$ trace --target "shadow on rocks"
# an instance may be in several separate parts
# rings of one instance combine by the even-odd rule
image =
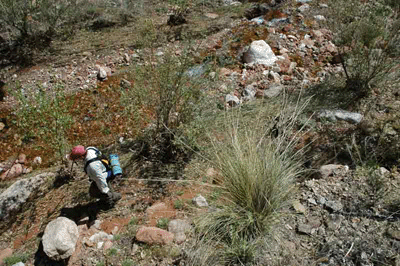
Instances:
[[[60,261],[56,261],[52,260],[48,257],[44,251],[42,242],[40,242],[39,247],[36,253],[35,252],[35,257],[34,266],[64,266],[68,265],[68,263],[69,259],[64,260]]]
[[[69,208],[62,208],[60,212],[60,216],[68,218],[72,220],[78,225],[85,224],[85,223],[90,227],[97,218],[98,213],[111,209],[112,207],[100,201],[96,201],[98,202],[90,202],[86,204],[83,205],[79,204],[77,206]],[[88,217],[88,219],[85,218]]]

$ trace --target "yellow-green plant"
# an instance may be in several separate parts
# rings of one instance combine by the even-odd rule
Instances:
[[[14,94],[19,104],[16,121],[18,128],[24,133],[23,140],[28,141],[32,139],[39,139],[48,143],[51,143],[60,158],[63,157],[69,147],[66,135],[73,122],[73,118],[70,112],[71,107],[73,103],[73,97],[66,97],[62,84],[56,84],[51,92],[47,92],[41,88],[37,89],[32,95],[25,94],[24,88],[18,88],[16,93]]]

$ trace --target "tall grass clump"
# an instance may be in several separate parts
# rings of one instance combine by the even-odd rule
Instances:
[[[398,71],[396,72],[396,68],[398,61],[400,42],[400,17],[395,5],[383,0],[371,1],[361,1],[357,0],[345,1],[344,0],[336,1],[331,0],[329,4],[330,7],[326,14],[327,20],[326,26],[333,32],[333,41],[337,45],[340,61],[344,71],[345,79],[345,89],[354,93],[357,98],[362,98],[368,95],[372,88],[386,81],[394,82],[398,77]]]
[[[249,265],[257,260],[257,249],[263,241],[265,235],[271,232],[271,228],[278,220],[280,210],[287,205],[294,190],[294,181],[302,172],[298,157],[302,151],[296,151],[294,147],[302,129],[297,128],[297,120],[302,108],[290,108],[286,106],[275,116],[265,116],[265,110],[269,106],[261,106],[261,113],[253,117],[243,114],[239,111],[227,114],[225,133],[222,138],[212,140],[213,152],[211,156],[215,168],[219,171],[221,178],[217,182],[223,190],[223,197],[220,209],[202,216],[198,219],[196,224],[200,237],[199,246],[214,246],[214,252],[210,254],[209,258],[218,257],[219,261],[216,265]],[[206,260],[208,258],[197,258],[194,254],[191,258],[193,265],[197,263],[199,259]],[[222,254],[215,256],[215,251]]]

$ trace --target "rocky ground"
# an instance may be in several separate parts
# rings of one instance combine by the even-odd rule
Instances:
[[[186,168],[178,180],[167,184],[149,183],[131,161],[136,146],[122,138],[112,149],[120,154],[126,175],[113,185],[124,196],[114,209],[106,210],[87,196],[89,183],[77,165],[70,173],[71,165],[57,165],[47,169],[40,169],[40,159],[21,156],[16,160],[4,160],[0,165],[3,174],[0,199],[1,213],[0,261],[11,256],[24,259],[26,265],[184,265],[193,235],[193,217],[204,212],[214,210],[219,194]],[[363,105],[357,110],[352,109],[355,105],[347,104],[347,111],[336,108],[343,108],[346,97],[332,100],[330,91],[319,91],[321,97],[315,96],[314,103],[328,102],[323,111],[313,110],[312,122],[315,126],[299,145],[310,145],[315,150],[303,161],[314,172],[297,180],[293,203],[282,212],[281,219],[276,225],[270,246],[259,261],[259,265],[400,265],[400,174],[394,164],[388,161],[385,167],[358,167],[350,156],[333,156],[344,153],[331,143],[356,130],[393,141],[392,149],[397,147],[398,128],[386,122],[395,120],[400,114],[398,87],[383,92],[374,91],[372,96],[377,101]],[[207,75],[214,83],[207,93],[212,97],[217,98],[228,108],[243,106],[257,99],[272,99],[283,93],[296,96],[299,91],[315,93],[315,85],[343,75],[342,67],[334,62],[337,49],[332,41],[332,33],[324,27],[322,13],[330,7],[317,1],[296,1],[290,5],[281,5],[278,13],[259,6],[246,10],[247,18],[226,18],[212,11],[201,14],[206,22],[216,26],[216,32],[199,42],[198,56],[206,51],[208,56],[222,60],[241,59],[241,65],[225,65],[206,73],[204,64],[188,70],[194,75]],[[112,32],[103,32],[88,46],[82,45],[72,52],[66,48],[59,48],[65,56],[54,56],[52,63],[42,63],[26,69],[12,67],[1,70],[4,79],[11,89],[17,81],[28,93],[40,87],[50,91],[54,83],[62,81],[67,91],[90,90],[103,83],[104,75],[119,81],[126,78],[126,66],[143,63],[140,56],[145,50],[129,47],[129,39],[122,38],[131,28],[127,27],[116,30],[120,37],[118,45],[105,44],[105,49],[96,48],[94,43],[104,41]],[[76,232],[70,234],[78,240],[71,257],[59,262],[50,262],[44,252],[42,243],[47,225],[59,216],[67,217],[77,224]],[[261,56],[246,49],[255,39],[267,41],[255,44],[266,54]],[[177,56],[181,53],[179,41],[175,40],[168,45],[175,47]],[[212,179],[214,169],[203,169],[204,175]],[[10,95],[0,105],[7,106],[14,101]],[[375,120],[383,124],[381,132],[373,127]],[[227,5],[239,5],[239,2],[225,1]],[[162,57],[164,50],[160,47],[156,52]],[[160,20],[160,26],[168,21],[165,17]],[[206,200],[195,198],[202,194]],[[10,129],[2,127],[0,133]],[[64,47],[73,47],[70,42]],[[94,213],[97,219],[90,220]]]

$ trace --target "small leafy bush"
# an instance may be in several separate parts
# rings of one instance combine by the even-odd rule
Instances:
[[[138,218],[134,216],[133,216],[129,222],[129,225],[133,226],[138,224]]]
[[[157,224],[156,225],[158,228],[165,229],[168,227],[169,219],[167,218],[161,218],[157,220]]]
[[[174,203],[174,208],[177,209],[183,209],[184,205],[184,203],[182,199],[177,199],[179,200],[175,200]]]
[[[67,98],[62,84],[57,84],[51,93],[39,88],[33,95],[28,97],[25,93],[23,88],[19,88],[14,95],[19,103],[19,107],[17,111],[17,115],[16,122],[23,135],[22,139],[27,142],[34,140],[43,141],[51,144],[59,158],[63,158],[64,154],[66,154],[68,147],[68,143],[66,135],[73,123],[73,118],[70,112],[71,107],[73,103],[73,98]]]
[[[134,262],[130,259],[126,259],[128,260],[123,261],[122,266],[133,266],[134,264]]]
[[[11,266],[19,262],[21,262],[25,263],[29,257],[29,255],[25,253],[21,253],[23,254],[16,254],[6,258],[2,261],[8,266]]]
[[[108,250],[108,254],[109,256],[113,256],[117,255],[118,251],[118,249],[114,248],[112,248]]]

